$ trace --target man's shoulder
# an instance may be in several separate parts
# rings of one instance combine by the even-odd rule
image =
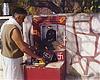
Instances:
[[[5,24],[5,26],[14,27],[16,27],[16,25],[12,24]]]
[[[4,24],[4,29],[10,31],[8,30],[12,30],[16,28],[16,25],[12,24],[6,24],[5,26]]]

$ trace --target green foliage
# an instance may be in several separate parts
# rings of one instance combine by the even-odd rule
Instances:
[[[81,11],[86,12],[100,12],[99,8],[100,4],[100,0],[80,0],[81,6],[83,10]]]

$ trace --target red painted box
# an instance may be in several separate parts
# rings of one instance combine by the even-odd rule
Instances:
[[[38,67],[35,67],[31,65],[32,66],[27,66],[29,65],[25,66],[24,72],[25,70],[25,80],[64,80],[65,78],[65,68],[64,61],[57,61],[59,62],[54,62],[49,64],[46,66],[42,68]]]

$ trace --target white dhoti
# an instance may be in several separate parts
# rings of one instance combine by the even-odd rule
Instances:
[[[20,58],[14,59],[5,57],[1,55],[1,58],[3,70],[3,74],[4,80],[24,80],[23,69],[22,65],[19,65],[23,62],[23,58],[22,57]]]

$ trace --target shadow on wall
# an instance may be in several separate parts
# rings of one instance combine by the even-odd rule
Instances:
[[[81,73],[79,73],[70,65],[71,70],[70,70],[69,74],[66,75],[67,79],[70,80],[79,80],[77,79],[81,80],[82,78],[80,77],[83,77],[79,74]]]

